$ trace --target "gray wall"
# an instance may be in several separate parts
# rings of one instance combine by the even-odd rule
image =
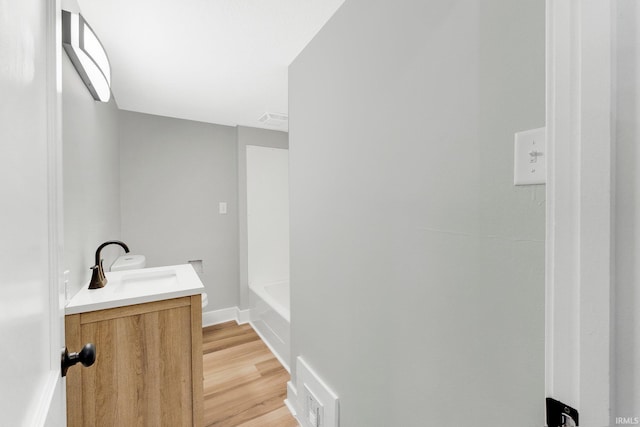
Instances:
[[[66,54],[62,53],[62,110],[64,220],[64,268],[70,270],[68,297],[72,296],[83,286],[89,283],[91,275],[89,268],[94,264],[94,253],[99,244],[107,240],[120,238],[120,192],[119,169],[118,118],[117,104],[113,98],[107,104],[94,101]],[[122,250],[116,247],[108,247],[103,251],[105,265],[109,265]]]
[[[544,1],[404,0],[348,0],[290,67],[291,298],[292,356],[302,356],[340,397],[341,426],[494,426],[503,422],[525,427],[539,427],[544,421],[544,186],[513,187],[513,133],[544,125]]]
[[[134,253],[146,254],[148,267],[184,263],[190,260],[203,259],[204,268],[203,281],[210,297],[207,311],[236,306],[248,308],[246,229],[246,145],[287,148],[287,133],[244,127],[235,128],[118,110],[115,99],[106,104],[93,100],[67,57],[63,54],[63,113],[65,240],[65,268],[70,270],[69,298],[89,281],[96,247],[103,241],[122,238]],[[108,247],[102,253],[107,268],[121,252],[120,247]],[[218,214],[218,202],[228,202],[228,215]],[[242,288],[238,285],[240,277],[244,278]],[[242,201],[238,207],[238,190]]]
[[[618,12],[616,65],[617,99],[616,142],[615,211],[614,220],[615,226],[616,280],[614,315],[615,326],[614,377],[614,405],[611,423],[615,425],[615,417],[640,417],[640,367],[638,363],[640,356],[640,263],[640,237],[638,233],[640,226],[640,188],[638,184],[640,176],[640,152],[637,147],[640,136],[640,55],[638,48],[640,44],[640,6],[635,0],[618,0],[617,4]]]
[[[203,259],[204,272],[201,277],[209,297],[207,311],[238,305],[238,237],[236,128],[124,111],[120,111],[120,139],[122,236],[133,252],[146,255],[148,267],[186,263],[190,260]],[[228,215],[219,215],[218,202],[228,202]]]
[[[247,223],[247,181],[246,158],[246,145],[259,146],[288,149],[288,134],[284,132],[238,126],[237,129],[237,148],[238,152],[237,156],[238,166],[238,210],[239,232],[239,264],[240,270],[239,274],[240,292],[240,308],[245,309],[249,308],[248,264],[248,246]]]

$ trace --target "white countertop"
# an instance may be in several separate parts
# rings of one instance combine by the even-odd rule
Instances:
[[[105,287],[98,289],[88,289],[88,283],[67,303],[64,314],[75,314],[99,310],[157,301],[194,295],[203,293],[204,287],[198,275],[190,264],[111,272],[107,272],[106,277],[108,281]]]

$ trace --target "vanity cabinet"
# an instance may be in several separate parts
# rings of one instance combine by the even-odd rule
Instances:
[[[75,427],[94,426],[203,426],[202,332],[201,294],[189,296],[70,315],[65,318],[67,347],[73,351],[78,351],[86,343],[94,343],[96,347],[96,363],[88,368],[77,367],[69,369],[67,376],[67,425]]]

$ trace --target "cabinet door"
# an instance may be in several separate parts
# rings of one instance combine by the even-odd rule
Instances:
[[[189,298],[172,300],[174,305],[183,299],[188,305],[156,310],[139,310],[131,315],[130,307],[80,315],[80,342],[95,342],[98,356],[94,368],[80,371],[81,381],[81,421],[78,425],[93,426],[193,426],[193,384],[192,347],[192,336],[192,309]],[[142,308],[158,303],[151,303],[138,306]],[[70,414],[69,425],[77,425],[72,423]],[[116,310],[123,310],[122,316]]]

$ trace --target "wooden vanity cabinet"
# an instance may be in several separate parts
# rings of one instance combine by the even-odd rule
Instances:
[[[203,426],[202,330],[201,295],[190,296],[65,316],[66,342],[70,351],[79,351],[85,343],[95,343],[97,359],[93,366],[85,368],[78,365],[68,370],[67,377],[67,425],[75,427],[94,426],[172,426]]]

